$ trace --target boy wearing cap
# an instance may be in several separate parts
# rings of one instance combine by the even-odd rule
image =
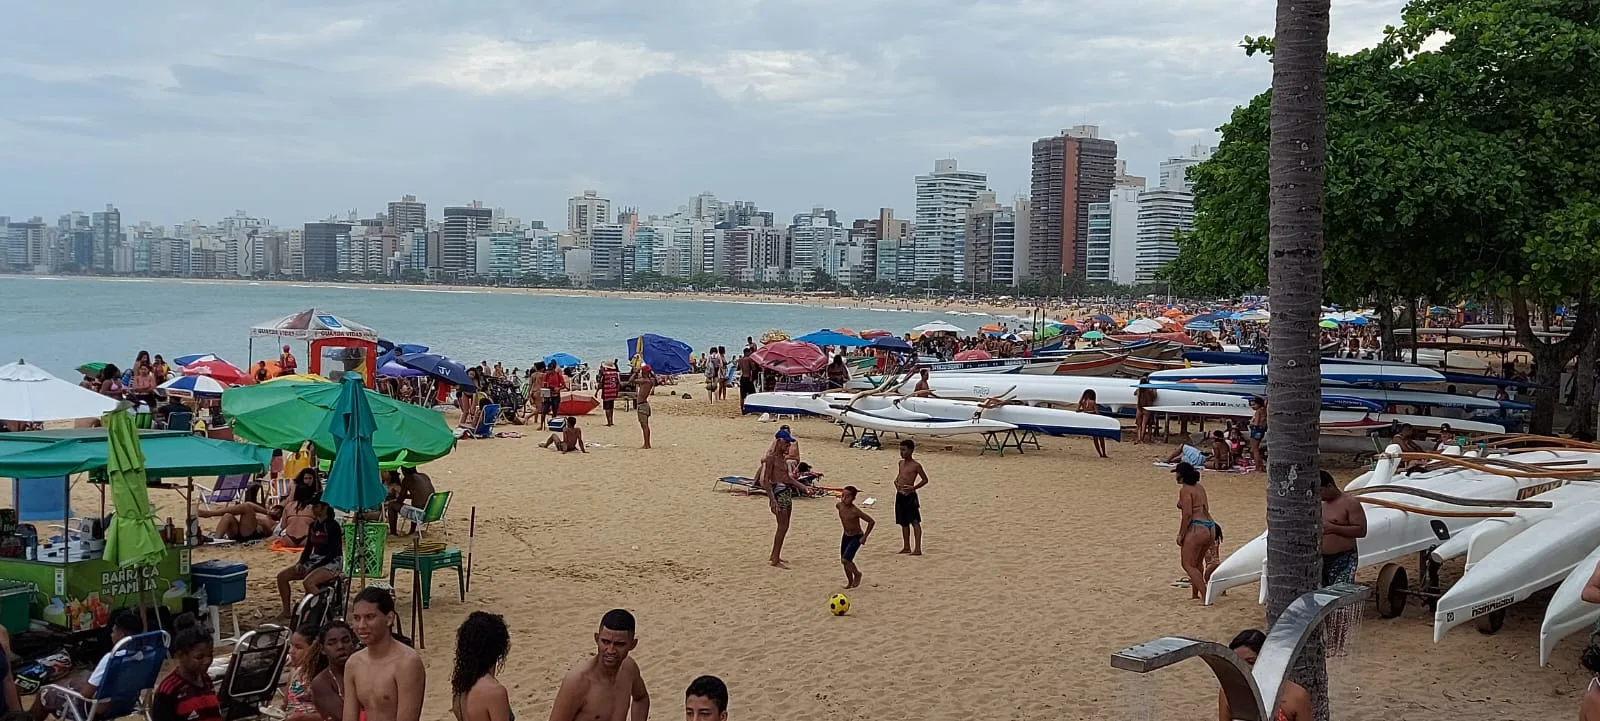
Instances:
[[[841,542],[841,559],[847,579],[846,589],[858,587],[862,576],[854,561],[857,551],[863,546],[875,524],[875,519],[853,504],[860,490],[853,486],[846,486],[842,491],[840,500],[836,505],[843,528],[843,534]],[[863,520],[867,523],[864,529],[861,524]]]

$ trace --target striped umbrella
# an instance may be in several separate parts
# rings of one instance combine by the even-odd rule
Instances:
[[[211,376],[205,375],[186,375],[174,378],[159,385],[156,389],[168,396],[184,398],[220,398],[228,386]]]

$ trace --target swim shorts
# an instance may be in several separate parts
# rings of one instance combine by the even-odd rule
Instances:
[[[908,493],[897,493],[895,503],[895,524],[902,525],[920,524],[921,520],[919,499],[915,491]]]
[[[560,402],[560,396],[551,396],[542,398],[542,404],[544,412],[549,415],[554,415],[558,413]]]
[[[773,497],[779,510],[786,512],[792,510],[792,502],[795,494],[793,490],[786,486],[781,485],[776,490]]]
[[[1264,439],[1266,428],[1265,426],[1261,426],[1251,425],[1249,428],[1249,438],[1252,440],[1260,440]]]
[[[647,402],[641,402],[636,405],[636,413],[641,420],[648,419],[652,414],[651,405]]]
[[[615,400],[613,399],[602,400],[602,406],[603,410],[609,411],[614,409],[615,405]]]
[[[864,539],[864,534],[851,535],[847,534],[842,536],[841,543],[841,558],[845,561],[853,561]]]
[[[1323,554],[1322,559],[1322,586],[1326,587],[1341,583],[1354,583],[1359,557],[1356,549],[1333,554]]]

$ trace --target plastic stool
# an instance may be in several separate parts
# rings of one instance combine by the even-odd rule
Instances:
[[[393,587],[397,570],[408,569],[420,576],[423,609],[430,607],[432,574],[437,569],[454,568],[457,572],[460,601],[465,601],[465,591],[462,552],[458,549],[447,549],[437,552],[414,555],[409,551],[402,551],[392,554],[389,581]]]

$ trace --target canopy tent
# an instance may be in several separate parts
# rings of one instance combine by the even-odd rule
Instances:
[[[942,320],[937,320],[920,325],[913,328],[911,332],[922,333],[963,333],[964,329]]]
[[[828,366],[828,358],[819,347],[810,343],[794,341],[781,341],[765,345],[751,355],[751,360],[761,367],[789,376],[796,376],[820,371]]]
[[[476,386],[464,365],[443,355],[434,353],[417,353],[396,356],[394,361],[400,365],[411,368],[433,377],[464,388],[476,389]]]
[[[378,338],[377,332],[370,327],[344,319],[331,313],[313,308],[254,326],[250,330],[251,337],[272,337],[311,340],[333,337],[354,337],[376,342]]]
[[[574,355],[563,352],[557,352],[544,357],[543,360],[547,367],[553,365],[559,368],[565,368],[583,365],[583,361]]]
[[[330,419],[338,403],[343,383],[276,381],[230,389],[222,397],[222,412],[231,421],[236,436],[264,446],[290,451],[298,450],[303,442],[310,441],[319,456],[333,458],[337,450],[336,440],[329,430]],[[444,456],[453,449],[456,439],[440,412],[392,399],[369,389],[366,393],[376,422],[373,443],[375,452],[380,461],[403,457],[418,464]]]
[[[167,552],[166,546],[157,529],[149,500],[145,459],[133,420],[126,412],[112,411],[103,416],[108,450],[106,471],[115,512],[105,534],[104,557],[121,567],[157,563]]]
[[[0,367],[0,420],[27,422],[45,422],[97,417],[118,407],[116,400],[58,378],[38,367],[20,361]]]
[[[838,331],[824,329],[795,338],[796,342],[808,343],[820,347],[834,346],[839,347],[864,347],[871,346],[871,342],[852,335],[847,335]]]
[[[61,476],[84,472],[106,471],[109,462],[110,452],[106,428],[0,433],[0,477],[31,478]],[[147,478],[159,478],[218,475],[259,472],[271,462],[271,448],[196,436],[187,431],[163,431],[145,430],[138,433]]]
[[[661,375],[681,375],[689,373],[692,369],[689,359],[691,348],[687,344],[669,337],[652,334],[644,334],[637,337],[628,338],[626,344],[628,356],[636,361],[649,365],[654,373]]]

